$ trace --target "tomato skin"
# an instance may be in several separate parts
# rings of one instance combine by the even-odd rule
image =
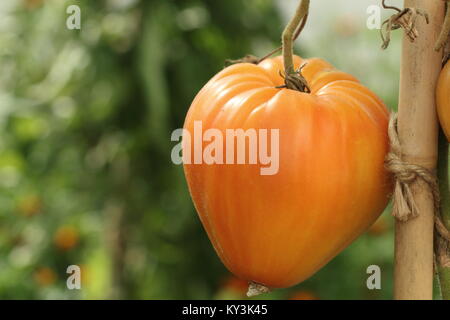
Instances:
[[[384,167],[384,159],[388,149],[388,111],[380,99],[351,75],[338,71],[325,61],[316,58],[307,60],[295,57],[295,68],[307,62],[302,72],[311,88],[311,94],[276,87],[284,84],[279,72],[283,69],[282,57],[264,60],[260,65],[236,64],[221,71],[206,84],[193,101],[186,118],[184,128],[193,133],[194,121],[202,120],[204,130],[214,127],[224,133],[226,129],[280,129],[279,172],[274,175],[260,175],[260,165],[183,164],[190,192],[199,216],[218,255],[227,268],[238,277],[274,288],[288,287],[305,280],[321,268],[368,228],[379,216],[387,204],[392,187],[391,179]],[[195,151],[191,144],[191,154]]]
[[[442,70],[439,77],[436,91],[436,95],[437,111],[440,123],[443,130],[446,136],[448,141],[450,141],[450,61],[446,63],[446,64]]]

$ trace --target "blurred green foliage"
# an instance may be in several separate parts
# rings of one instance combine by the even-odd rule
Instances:
[[[205,82],[222,68],[225,59],[242,57],[249,52],[261,56],[278,46],[282,22],[272,1],[134,0],[73,1],[49,0],[2,0],[0,8],[0,298],[75,299],[119,298],[134,299],[201,299],[242,297],[242,287],[237,280],[227,279],[228,274],[216,256],[197,217],[189,196],[181,167],[173,165],[170,159],[170,133],[183,125],[183,120],[192,99]],[[391,298],[393,240],[390,220],[383,216],[380,229],[362,237],[313,277],[297,287],[271,293],[263,298],[284,299],[299,291],[324,299]],[[383,271],[382,291],[369,291],[366,287],[366,267],[372,264],[379,264]],[[82,30],[66,29],[66,8],[72,4],[80,5],[82,14]],[[73,264],[81,266],[83,275],[82,290],[68,290],[66,268]],[[394,88],[384,97],[393,103],[396,99]]]

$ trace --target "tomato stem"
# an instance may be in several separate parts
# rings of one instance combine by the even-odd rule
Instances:
[[[385,0],[382,0],[382,5],[384,9],[391,9],[396,11],[400,13],[402,10],[394,6],[390,6],[385,4]]]
[[[301,32],[306,22],[309,10],[310,0],[302,0],[297,8],[294,16],[283,31],[282,38],[282,43],[283,57],[285,72],[285,83],[287,88],[297,90],[303,92],[311,92],[306,81],[301,74],[301,72],[294,69],[293,54],[294,33],[298,35]],[[298,34],[295,30],[299,30]]]
[[[301,22],[301,24],[297,29],[293,38],[294,42],[296,40],[303,30],[306,24],[308,16],[308,12],[304,17]],[[283,46],[279,46],[279,47],[275,49],[263,57],[259,59],[258,63],[259,63],[270,57],[275,54],[282,50]]]
[[[229,59],[225,60],[225,65],[226,67],[234,64],[241,63],[247,63],[258,64],[282,50],[283,46],[279,46],[279,47],[273,50],[261,58],[258,58],[252,55],[248,55],[243,58],[235,60]],[[300,25],[295,32],[293,39],[295,41],[301,33],[303,30],[306,24],[308,16],[308,12],[303,18]]]

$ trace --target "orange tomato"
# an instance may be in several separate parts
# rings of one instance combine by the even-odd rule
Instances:
[[[436,95],[437,110],[440,123],[443,130],[446,136],[448,141],[450,141],[450,61],[446,63],[446,64],[440,74],[437,86]]]
[[[372,236],[379,236],[385,234],[389,229],[389,225],[387,221],[382,217],[380,217],[376,222],[372,224],[368,230],[368,234]]]
[[[351,75],[337,70],[323,60],[315,58],[307,60],[295,57],[295,68],[306,62],[302,72],[312,90],[310,94],[280,87],[285,83],[279,72],[283,70],[282,57],[275,57],[255,65],[246,63],[236,64],[223,70],[211,79],[197,95],[187,114],[184,129],[190,133],[194,132],[194,121],[202,121],[202,129],[216,128],[225,135],[225,129],[279,129],[279,171],[272,175],[261,175],[260,166],[253,164],[228,164],[184,163],[184,170],[190,192],[198,214],[219,257],[229,270],[240,278],[276,288],[293,286],[311,276],[347,246],[376,220],[387,204],[391,186],[390,178],[384,167],[384,159],[388,149],[388,111],[380,99]],[[200,145],[186,142],[183,136],[183,153],[195,154]],[[204,148],[210,143],[203,141],[199,147]]]

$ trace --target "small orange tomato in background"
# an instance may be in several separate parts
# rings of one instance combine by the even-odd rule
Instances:
[[[223,279],[220,283],[218,289],[216,293],[215,299],[223,300],[236,299],[243,299],[247,298],[246,294],[248,289],[248,283],[246,280],[240,279],[233,275],[229,275]]]
[[[57,248],[61,250],[65,251],[69,250],[73,248],[78,244],[79,240],[79,234],[77,229],[71,226],[63,226],[58,229],[57,230],[54,236],[54,243]]]
[[[33,194],[29,194],[19,199],[17,205],[17,211],[22,215],[26,217],[30,217],[34,216],[38,214],[42,211],[43,204],[41,198],[37,195]]]
[[[307,60],[295,57],[294,61],[296,69],[305,63],[302,73],[311,88],[310,94],[283,88],[284,81],[280,74],[284,69],[281,56],[255,64],[244,63],[236,64],[221,71],[206,84],[193,101],[186,118],[184,127],[192,136],[196,120],[201,122],[204,130],[217,129],[226,137],[226,129],[279,129],[279,171],[272,175],[260,175],[260,165],[248,164],[228,164],[184,163],[184,169],[190,192],[199,216],[218,255],[229,270],[240,278],[274,288],[290,287],[311,276],[347,246],[376,220],[387,204],[391,186],[390,178],[384,167],[384,159],[388,149],[388,111],[380,99],[351,75],[337,70],[323,60],[315,58]],[[183,152],[194,154],[198,145],[185,143],[183,137]],[[208,147],[208,143],[203,141],[202,148]]]
[[[38,269],[33,273],[33,277],[35,281],[39,286],[44,287],[52,285],[56,281],[57,277],[56,273],[50,268],[48,267],[42,267]]]
[[[436,95],[437,110],[440,123],[443,130],[446,136],[448,141],[450,141],[450,61],[445,65],[440,74],[437,86]]]

